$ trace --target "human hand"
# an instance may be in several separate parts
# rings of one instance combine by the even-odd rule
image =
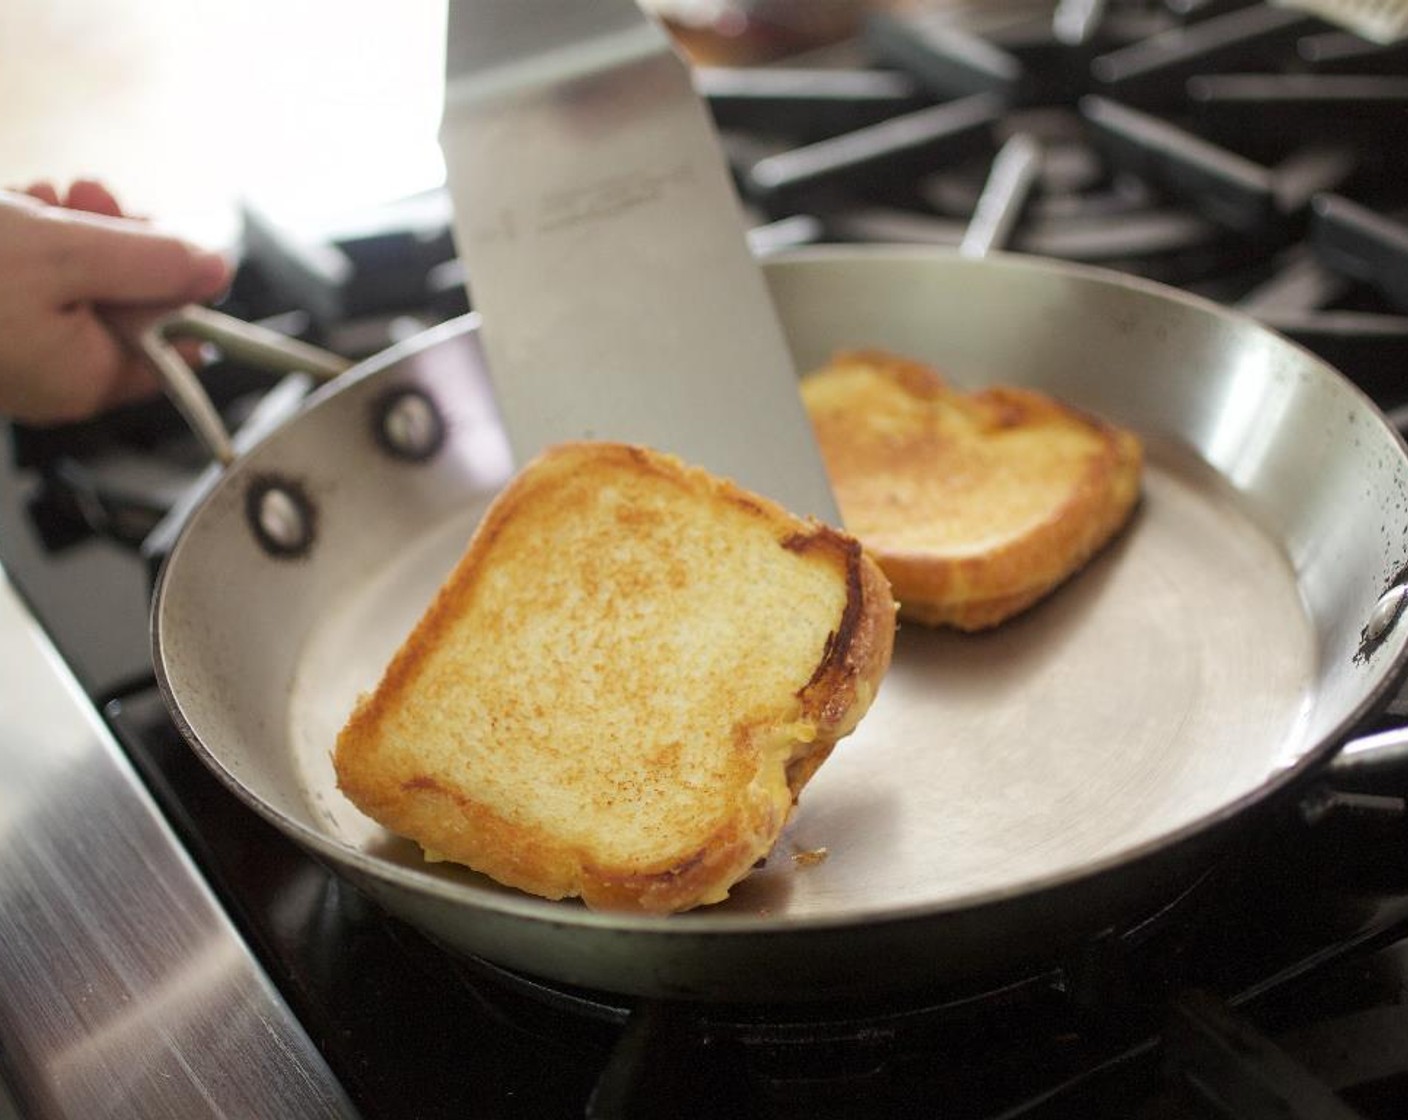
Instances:
[[[211,299],[230,281],[230,265],[220,256],[124,216],[115,199],[101,184],[80,179],[62,199],[50,184],[37,184],[24,193],[0,190],[0,413],[25,423],[44,424],[84,419],[106,408],[151,394],[159,387],[144,360],[131,353],[103,321],[102,309],[156,308]]]

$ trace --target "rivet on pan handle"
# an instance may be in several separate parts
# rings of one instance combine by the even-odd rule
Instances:
[[[164,390],[216,460],[224,466],[232,462],[236,453],[227,429],[200,381],[172,344],[173,337],[192,337],[216,344],[227,356],[276,372],[305,372],[319,379],[329,379],[345,371],[353,364],[340,356],[198,305],[187,305],[154,317],[139,319],[129,315],[109,315],[109,321],[133,348],[145,356],[162,382]]]
[[[1364,632],[1364,645],[1368,645],[1376,643],[1383,639],[1402,615],[1405,605],[1408,601],[1408,583],[1398,583],[1387,591],[1380,597],[1372,611]]]
[[[1301,815],[1311,823],[1348,812],[1400,819],[1408,816],[1408,727],[1400,727],[1374,734],[1364,735],[1344,743],[1325,769],[1319,782],[1301,802]],[[1373,650],[1386,639],[1403,616],[1408,605],[1408,582],[1400,578],[1378,598],[1363,631],[1360,655]]]

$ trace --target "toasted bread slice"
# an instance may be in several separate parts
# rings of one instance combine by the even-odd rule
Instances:
[[[663,454],[615,443],[574,443],[552,448],[526,466],[493,502],[459,563],[372,693],[362,699],[336,743],[335,762],[340,788],[364,813],[438,857],[468,865],[507,885],[550,898],[579,896],[593,908],[672,912],[720,900],[772,847],[802,787],[868,708],[890,660],[896,612],[885,578],[854,539]]]
[[[993,387],[970,393],[950,389],[935,370],[885,352],[863,351],[838,355],[830,365],[803,378],[802,391],[847,530],[855,534],[889,577],[903,619],[972,631],[994,626],[1032,605],[1083,566],[1129,518],[1141,490],[1142,448],[1137,436],[1029,389]]]

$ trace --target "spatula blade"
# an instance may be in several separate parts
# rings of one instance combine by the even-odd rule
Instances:
[[[800,513],[839,525],[836,507],[798,390],[795,370],[759,267],[748,250],[745,222],[712,124],[667,33],[630,0],[451,0],[446,105],[441,131],[458,244],[511,445],[519,462],[550,444],[571,439],[610,439],[645,444],[719,473]]]

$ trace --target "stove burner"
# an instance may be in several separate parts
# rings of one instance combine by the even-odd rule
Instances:
[[[1232,954],[1208,954],[1210,936],[1226,949],[1244,936],[1262,945],[1259,930],[1207,928],[1208,911],[1262,914],[1258,927],[1277,927],[1283,918],[1272,901],[1287,890],[1275,857],[1286,836],[1262,836],[1253,872],[1241,857],[1217,865],[1146,920],[1096,940],[1065,964],[978,992],[917,992],[871,1004],[715,1005],[622,997],[548,983],[478,960],[459,960],[456,966],[504,1022],[559,1045],[576,1045],[587,1026],[619,1030],[587,1106],[586,1116],[647,1116],[667,1101],[672,1115],[754,1114],[760,1100],[772,1116],[911,1114],[917,1103],[957,1116],[1125,1115],[1119,1108],[1081,1112],[1082,1103],[1113,1092],[1117,1103],[1159,1093],[1174,1101],[1208,1101],[1227,1093],[1246,1104],[1236,1116],[1358,1117],[1336,1093],[1363,1083],[1337,1074],[1332,1084],[1254,1025],[1245,1011],[1324,964],[1322,953],[1290,951],[1274,981],[1240,985],[1233,973],[1200,978],[1229,994],[1219,997],[1183,970],[1190,959],[1236,959]],[[1391,943],[1408,928],[1408,905],[1386,911],[1375,936]],[[1016,1069],[1006,1058],[1015,1051],[1025,1056]]]

